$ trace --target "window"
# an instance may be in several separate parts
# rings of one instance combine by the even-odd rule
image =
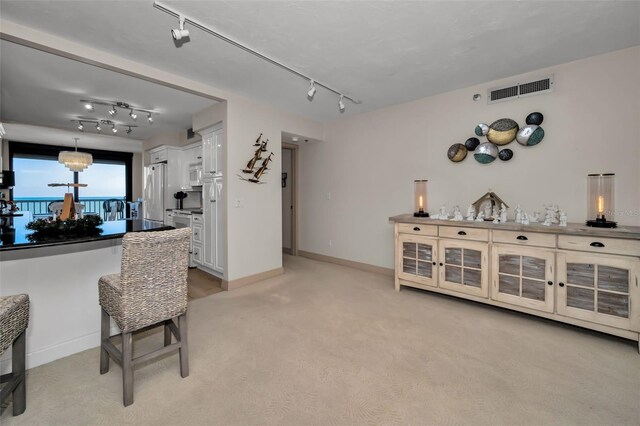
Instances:
[[[34,217],[49,216],[49,203],[62,200],[67,192],[73,193],[75,201],[84,205],[84,212],[97,214],[106,219],[106,215],[104,211],[105,203],[110,204],[109,200],[131,201],[131,178],[132,154],[111,151],[83,150],[93,155],[93,165],[81,172],[72,172],[57,161],[58,152],[70,148],[64,147],[10,142],[9,149],[11,168],[15,173],[15,186],[11,195],[21,211],[29,211]],[[49,183],[85,183],[88,187],[48,187]]]

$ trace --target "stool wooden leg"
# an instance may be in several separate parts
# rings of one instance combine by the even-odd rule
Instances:
[[[104,343],[109,339],[110,331],[110,318],[107,312],[101,307],[101,339],[100,362],[100,374],[106,374],[109,370],[109,365],[110,361],[108,353],[104,347]]]
[[[13,406],[13,415],[16,416],[22,414],[26,408],[26,388],[25,384],[26,340],[26,333],[24,330],[12,344],[12,373],[14,377],[18,377],[18,383],[13,392],[12,402]]]
[[[169,326],[170,321],[172,321],[171,318],[170,320],[166,320],[164,323],[164,346],[167,346],[171,344],[172,339],[172,335],[171,330]]]
[[[188,341],[187,320],[186,313],[179,316],[178,319],[178,324],[180,339],[179,355],[181,376],[182,378],[188,377],[189,373],[188,356]]]
[[[123,400],[124,406],[130,406],[133,402],[133,387],[134,383],[133,376],[133,355],[132,332],[127,333],[122,333],[122,359],[123,381]]]

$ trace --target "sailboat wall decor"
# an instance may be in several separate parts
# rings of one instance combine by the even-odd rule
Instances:
[[[262,132],[258,137],[253,145],[256,149],[252,158],[247,163],[242,172],[246,174],[254,175],[248,178],[238,175],[240,179],[248,182],[261,184],[266,182],[260,182],[261,178],[269,168],[268,167],[269,162],[272,161],[273,151],[265,158],[263,158],[262,153],[267,151],[267,145],[269,141],[268,139],[262,141]],[[257,164],[261,159],[262,162],[258,168]]]

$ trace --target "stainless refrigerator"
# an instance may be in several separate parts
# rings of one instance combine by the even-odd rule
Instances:
[[[164,222],[165,204],[166,170],[166,164],[156,164],[145,167],[144,180],[144,200],[143,205],[144,219],[157,222]]]

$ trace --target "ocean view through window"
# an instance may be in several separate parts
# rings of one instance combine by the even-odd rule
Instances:
[[[94,164],[81,172],[72,172],[57,160],[57,152],[63,147],[40,146],[29,144],[29,149],[21,149],[23,144],[13,144],[19,146],[10,155],[11,167],[15,174],[15,184],[12,197],[21,212],[30,215],[34,218],[51,217],[50,207],[51,203],[62,201],[67,192],[73,193],[75,202],[83,205],[83,214],[96,214],[106,220],[113,219],[123,219],[126,215],[126,208],[122,208],[117,215],[108,214],[113,205],[126,206],[128,199],[127,194],[130,193],[131,155],[127,153],[105,152],[94,154]],[[49,183],[76,183],[87,184],[87,187],[49,187]],[[117,158],[120,153],[125,159]]]

